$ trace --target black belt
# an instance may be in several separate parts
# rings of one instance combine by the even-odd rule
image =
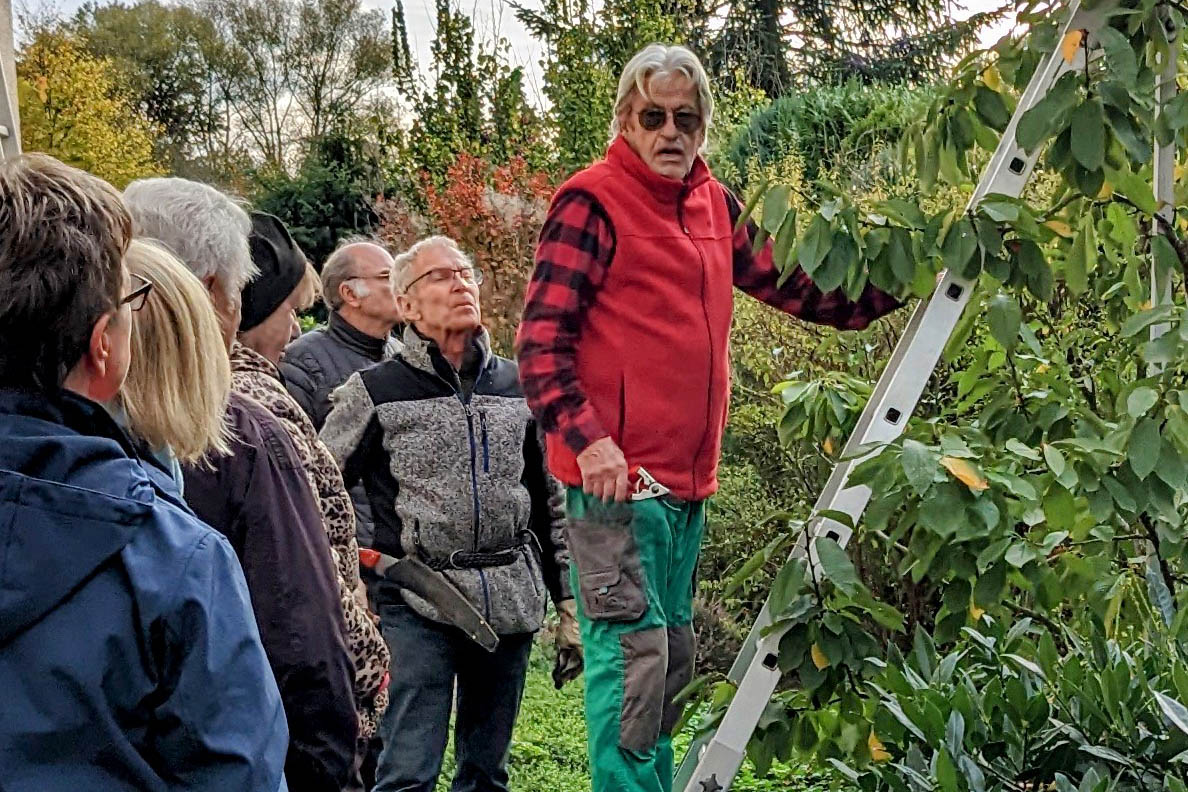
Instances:
[[[482,568],[508,566],[516,561],[518,554],[518,549],[524,545],[519,545],[514,548],[495,551],[454,551],[447,559],[435,559],[424,561],[428,566],[437,571],[448,569],[478,569]]]
[[[529,545],[535,546],[539,554],[540,549],[536,536],[529,531],[522,531],[519,536],[520,542],[487,551],[471,551],[459,550],[452,553],[446,559],[430,559],[422,557],[422,562],[436,571],[447,569],[477,569],[506,566],[515,563],[522,548]]]

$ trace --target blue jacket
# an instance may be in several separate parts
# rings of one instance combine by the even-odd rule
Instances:
[[[10,792],[97,790],[244,790],[272,792],[282,788],[288,733],[277,687],[261,645],[240,566],[226,540],[199,520],[137,460],[129,440],[100,406],[71,394],[50,398],[0,388],[0,789]]]

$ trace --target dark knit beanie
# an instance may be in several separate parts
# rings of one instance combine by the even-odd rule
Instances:
[[[297,246],[283,223],[275,216],[260,212],[251,212],[252,232],[249,238],[251,257],[260,274],[244,288],[242,294],[242,317],[239,330],[247,331],[263,322],[290,296],[300,283],[306,272],[306,258]]]

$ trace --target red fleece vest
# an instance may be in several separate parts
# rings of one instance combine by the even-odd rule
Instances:
[[[609,434],[624,452],[631,469],[642,466],[681,499],[699,501],[713,494],[718,486],[716,473],[727,412],[730,378],[728,337],[732,319],[732,226],[722,188],[699,157],[684,183],[655,174],[620,137],[611,145],[606,158],[569,179],[557,194],[578,190],[592,194],[610,217],[617,246],[605,280],[584,315],[577,355],[578,371],[583,390]],[[548,442],[551,469],[563,481],[574,486],[582,483],[575,457],[558,436]]]

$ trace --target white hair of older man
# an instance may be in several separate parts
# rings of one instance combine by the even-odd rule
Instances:
[[[713,100],[707,73],[697,56],[687,48],[677,45],[667,46],[653,42],[640,50],[625,66],[619,81],[613,116],[610,127],[610,142],[614,142],[621,130],[621,118],[630,105],[634,92],[650,100],[649,86],[652,82],[658,80],[663,82],[679,76],[687,78],[696,88],[700,111],[707,131],[711,123],[713,112]]]
[[[427,250],[438,248],[445,250],[454,255],[463,265],[473,267],[470,259],[460,248],[454,240],[446,236],[436,235],[420,240],[407,250],[395,256],[391,274],[391,282],[395,291],[403,292],[410,280],[408,276],[418,257]]]
[[[207,184],[180,178],[169,177],[137,180],[128,185],[123,196],[133,220],[134,235],[155,240],[166,246],[200,279],[214,277],[229,294],[238,294],[259,272],[252,261],[248,242],[252,227],[250,218],[244,208],[232,198]]]

